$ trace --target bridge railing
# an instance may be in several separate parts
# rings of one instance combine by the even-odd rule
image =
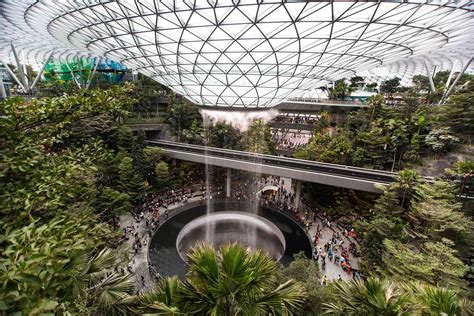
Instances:
[[[285,101],[281,103],[288,102],[299,102],[320,103],[325,104],[346,105],[355,105],[353,104],[360,105],[365,105],[365,104],[359,101],[353,100],[334,100],[330,99],[314,98],[299,97],[296,97],[288,99]]]

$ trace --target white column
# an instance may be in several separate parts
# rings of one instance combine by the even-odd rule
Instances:
[[[3,80],[3,75],[0,71],[0,97],[4,99],[4,98],[8,97],[6,95],[6,93]]]
[[[295,185],[295,206],[298,210],[299,209],[301,200],[301,182],[300,180],[296,180]]]
[[[226,197],[231,197],[231,182],[232,172],[230,168],[227,168],[226,186]]]

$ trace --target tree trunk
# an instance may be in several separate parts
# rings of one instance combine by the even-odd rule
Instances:
[[[393,159],[392,168],[391,167],[391,172],[393,172],[396,161],[396,157],[397,149],[395,148]]]

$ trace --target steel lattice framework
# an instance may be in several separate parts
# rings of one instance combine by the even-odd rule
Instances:
[[[346,2],[264,1],[172,0],[71,1],[34,0],[24,1],[9,0],[0,3],[0,59],[11,59],[10,44],[13,42],[24,58],[31,61],[40,60],[52,51],[59,58],[70,58],[76,56],[106,56],[162,83],[200,105],[234,107],[269,107],[309,89],[323,85],[329,81],[352,76],[363,71],[383,67],[393,72],[414,73],[421,61],[434,57],[444,59],[443,51],[455,56],[457,51],[465,53],[458,56],[460,68],[471,57],[474,28],[473,4],[468,1],[412,1]]]

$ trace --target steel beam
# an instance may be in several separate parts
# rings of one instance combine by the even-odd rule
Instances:
[[[4,65],[7,70],[7,71],[17,83],[25,93],[28,92],[21,82],[17,77],[13,71],[11,69],[5,62]]]
[[[39,80],[43,73],[45,68],[51,57],[53,53],[53,50],[48,56],[41,68],[33,82],[31,86],[30,85],[30,90],[33,90],[35,86]]]
[[[447,90],[448,88],[450,83],[456,67],[458,62],[458,60],[456,59],[453,64],[452,68],[449,75],[445,86],[446,88]]]
[[[86,91],[89,87],[95,74],[99,64],[100,64],[101,60],[101,57],[96,57],[96,65],[94,67],[93,71],[90,75],[87,81],[86,88],[85,87]]]
[[[82,80],[83,76],[82,69],[82,65],[79,58],[78,54],[76,54],[76,56],[77,64],[80,76],[79,77],[82,85],[83,84],[85,83]]]
[[[4,88],[3,76],[1,72],[0,73],[0,96],[3,100],[4,99],[7,97],[5,87]]]
[[[431,73],[428,66],[426,59],[424,59],[424,63],[426,71],[426,73],[428,77],[432,93],[435,93],[435,88],[432,76],[431,77]]]
[[[11,44],[11,47],[13,55],[15,59],[16,63],[20,78],[20,80],[22,83],[23,88],[25,92],[28,92],[28,90],[26,90],[28,86],[27,82],[26,81],[25,75],[19,59],[18,56],[18,55],[14,46],[12,42]]]
[[[449,96],[453,89],[456,85],[460,79],[471,63],[473,59],[473,57],[471,57],[467,63],[466,61],[466,63],[459,74],[458,75],[453,83],[445,94],[442,100],[444,102]]]
[[[66,58],[65,61],[65,62],[68,69],[69,70],[74,81],[78,87],[80,90],[81,88],[81,86],[74,74],[74,73],[70,67],[68,62]]]

